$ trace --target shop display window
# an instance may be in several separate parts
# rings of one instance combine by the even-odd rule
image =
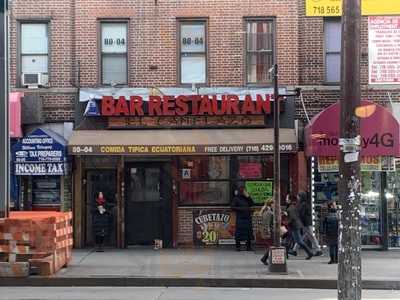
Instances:
[[[400,247],[400,160],[396,164],[396,172],[387,172],[387,188],[385,194],[386,199],[387,203],[388,221],[389,247]]]
[[[181,204],[186,205],[208,205],[212,204],[229,205],[230,201],[229,189],[230,190],[228,181],[210,181],[204,182],[182,182],[180,186],[180,198]]]
[[[234,173],[236,179],[260,179],[273,178],[273,156],[238,156],[234,164]]]
[[[361,172],[361,210],[360,214],[361,216],[362,234],[362,245],[381,245],[382,243],[381,213],[380,186],[380,172]]]
[[[362,245],[369,246],[381,246],[383,242],[382,237],[381,193],[380,195],[381,188],[380,184],[381,180],[381,172],[363,171],[361,174],[361,203],[360,210],[362,233]],[[339,176],[338,172],[321,172],[315,171],[313,184],[314,188],[314,202],[315,212],[316,230],[318,231],[327,212],[327,203],[334,201],[339,203],[339,193],[338,188],[339,184]]]
[[[61,195],[60,188],[61,181],[60,180],[60,176],[32,176],[32,206],[60,206],[60,199]]]
[[[241,186],[246,187],[256,205],[263,205],[266,199],[272,198],[273,188],[273,156],[200,156],[192,157],[181,157],[179,160],[179,205],[203,205],[201,206],[212,205],[229,206],[235,191]],[[283,157],[282,162],[283,174],[287,174],[288,162]]]
[[[193,157],[181,158],[180,160],[181,176],[183,180],[218,180],[229,179],[229,157],[225,156],[202,156],[198,157]]]

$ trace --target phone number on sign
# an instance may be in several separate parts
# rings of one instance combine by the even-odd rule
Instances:
[[[261,151],[266,152],[272,152],[274,150],[274,146],[270,144],[263,144],[261,147]],[[281,144],[279,148],[280,148],[280,151],[293,151],[293,145],[289,144]]]
[[[341,14],[341,10],[339,5],[335,5],[337,6],[313,6],[313,14],[318,15],[339,15]]]

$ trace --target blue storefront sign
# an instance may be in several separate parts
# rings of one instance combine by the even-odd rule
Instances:
[[[14,164],[14,175],[66,175],[67,171],[67,141],[62,137],[53,132],[54,131],[39,128],[37,129],[17,143],[12,148],[12,160]]]

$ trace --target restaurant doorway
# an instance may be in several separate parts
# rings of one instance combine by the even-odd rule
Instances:
[[[163,240],[163,246],[168,248],[171,244],[172,236],[172,217],[171,192],[172,186],[170,172],[170,165],[165,163],[152,163],[130,163],[125,166],[125,185],[126,189],[125,210],[125,222],[126,242],[127,246],[138,245],[152,245],[155,239],[159,239]]]
[[[116,247],[116,238],[117,234],[116,219],[116,213],[117,209],[116,204],[116,170],[101,170],[98,169],[94,170],[88,170],[86,175],[87,181],[86,210],[86,246],[94,246],[94,239],[92,222],[94,210],[96,209],[96,204],[95,200],[99,192],[103,192],[106,202],[106,207],[110,213],[108,231],[108,235],[106,237],[104,242],[106,246]]]

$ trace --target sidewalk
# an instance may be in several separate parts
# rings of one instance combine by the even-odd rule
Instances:
[[[337,265],[327,265],[328,258],[326,255],[307,261],[301,253],[296,257],[291,257],[288,261],[288,275],[270,274],[267,268],[259,260],[262,255],[261,248],[255,252],[237,252],[232,249],[170,249],[156,250],[141,248],[131,248],[129,249],[108,249],[103,253],[94,252],[90,249],[73,251],[73,259],[68,268],[62,270],[52,278],[42,278],[33,276],[19,282],[10,280],[6,282],[2,279],[0,285],[47,285],[67,286],[71,285],[92,286],[96,285],[115,286],[219,286],[230,287],[235,286],[248,287],[282,287],[305,288],[336,288],[337,270]],[[400,251],[363,251],[362,259],[363,287],[379,289],[400,289]]]

